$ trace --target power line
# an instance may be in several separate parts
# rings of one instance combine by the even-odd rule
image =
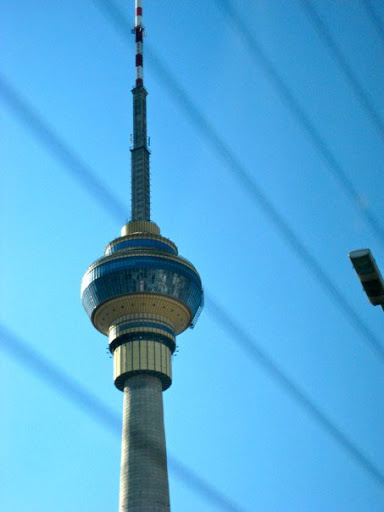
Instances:
[[[381,118],[378,114],[370,98],[364,89],[360,84],[355,74],[333,38],[326,24],[321,18],[311,0],[300,0],[302,7],[308,18],[314,27],[318,35],[324,42],[359,100],[361,104],[368,114],[372,122],[377,129],[382,139],[384,140],[384,124]]]
[[[381,19],[374,6],[372,0],[362,0],[362,2],[365,8],[367,13],[376,29],[378,34],[384,42],[384,24]]]
[[[29,111],[24,112],[16,102],[16,106],[15,111],[19,110],[19,117],[30,118],[28,124],[37,125],[38,129],[35,130],[36,126],[32,126],[33,131],[42,139],[47,147],[51,147],[52,152],[55,153],[61,154],[60,160],[67,166],[71,166],[76,170],[75,174],[76,180],[78,175],[84,173],[84,169],[89,172],[92,171],[86,166],[84,166],[80,160],[71,158],[75,155],[60,141],[59,137],[41,124],[41,121],[35,113],[31,116]],[[329,432],[332,433],[332,427],[335,431],[337,435],[333,434],[336,439],[358,460],[361,465],[365,465],[367,470],[383,485],[383,476],[361,453],[358,449],[354,449],[356,453],[353,453],[353,444],[351,449],[350,442],[348,441],[343,443],[342,440],[338,439],[337,433],[341,432],[331,424],[328,428]],[[273,367],[268,360],[268,356],[260,354],[260,350],[254,347],[253,348],[249,345],[247,349],[248,351],[252,351],[257,354],[254,358],[265,359],[268,364],[263,364],[271,374],[276,374],[276,378],[278,378],[283,384],[285,380],[289,383],[289,379],[282,374],[279,375],[279,371],[273,371]],[[218,308],[216,304],[216,317],[220,318],[220,314],[225,316],[220,319],[222,324],[226,325],[227,321],[232,322],[232,329],[235,333],[237,329],[238,336],[243,336],[244,332],[239,331],[239,329],[228,316],[228,315]],[[103,206],[108,208],[108,204],[116,204],[116,199],[107,192],[107,196],[102,194],[98,196],[95,192],[89,192],[96,197],[97,197],[98,201],[102,202]],[[229,150],[223,141],[217,136],[217,140],[216,143],[220,145],[220,141],[222,145],[221,155],[224,157],[232,156]],[[75,396],[77,393],[77,387],[69,385],[69,395],[71,394]],[[51,379],[49,370],[43,365],[43,370],[42,372],[48,380]],[[103,415],[103,408],[96,414],[100,417],[99,421],[108,422],[108,413],[105,420],[100,419]],[[59,379],[59,384],[63,389],[66,388],[66,379]],[[292,394],[297,395],[297,386],[291,382]],[[314,405],[314,409],[308,408],[309,412],[315,417],[318,410]],[[82,395],[80,392],[80,402],[86,400],[87,395]],[[198,122],[205,119],[203,117],[199,118],[199,112],[196,111],[197,116],[196,118]],[[5,94],[2,86],[1,91],[3,96],[7,96],[7,90]],[[89,407],[90,411],[94,408],[91,400]],[[83,186],[86,186],[87,179],[83,179]],[[108,198],[113,200],[111,203],[105,202]],[[202,480],[196,475],[194,475],[198,482]],[[95,180],[95,184],[100,184],[96,178],[91,177]],[[304,395],[304,401],[302,398],[301,400],[303,406],[306,400]],[[12,97],[10,102],[9,97],[7,98],[10,104],[12,102]],[[98,190],[98,187],[90,187],[93,189]],[[320,421],[326,428],[327,420],[325,424]],[[213,304],[215,308],[215,304],[211,302],[211,309]],[[231,328],[227,325],[228,330],[231,331]],[[124,214],[119,213],[119,218]],[[105,189],[101,184],[101,190]],[[33,363],[32,366],[40,366]],[[233,507],[227,510],[235,510]],[[235,162],[236,162],[236,158],[232,155]],[[182,464],[180,467],[186,469]],[[43,126],[43,130],[39,129]],[[216,135],[214,131],[212,135]],[[116,218],[116,212],[114,215]],[[300,390],[298,396],[300,396]],[[3,86],[4,83],[0,84]],[[191,105],[193,107],[192,102]],[[80,161],[80,165],[78,165]],[[317,421],[319,421],[318,417]]]
[[[95,177],[94,173],[89,166],[85,164],[48,124],[41,117],[36,111],[8,82],[5,77],[0,74],[0,93],[7,102],[13,111],[55,157],[58,160],[63,164],[63,167],[70,176],[80,183],[90,196],[97,199],[114,219],[121,221],[122,218],[126,217],[127,212],[125,206],[112,194],[105,183]]]
[[[159,74],[165,78],[175,97],[216,151],[226,162],[229,168],[256,202],[261,206],[265,213],[273,222],[275,226],[294,252],[322,285],[344,313],[352,326],[362,334],[364,339],[375,351],[380,358],[384,360],[384,348],[377,337],[361,319],[325,272],[321,266],[289,225],[255,183],[248,172],[241,163],[200,112],[196,109],[194,105],[160,61],[155,59],[153,63]],[[123,208],[111,192],[104,191],[104,186],[92,173],[91,169],[86,166],[81,161],[65,144],[37,115],[29,105],[0,77],[0,91],[16,113],[43,142],[53,154],[57,154],[59,159],[64,163],[66,168],[97,201],[117,218],[118,211],[120,220],[123,213]],[[115,200],[118,207],[112,209]],[[88,188],[89,182],[93,185]]]
[[[241,348],[256,363],[265,369],[277,384],[286,391],[332,438],[344,448],[344,450],[382,486],[384,486],[384,475],[363,453],[326,415],[286,373],[282,369],[256,342],[254,338],[249,335],[214,299],[206,294],[206,306],[219,326],[236,341],[236,346]]]
[[[232,337],[236,340],[236,346],[240,346],[252,359],[256,363],[262,366],[270,375],[313,419],[372,477],[384,487],[384,476],[380,471],[361,451],[318,407],[282,370],[270,357],[218,304],[212,297],[208,297],[208,308],[216,322]],[[36,374],[82,410],[120,437],[121,431],[121,420],[118,415],[84,387],[45,357],[40,354],[19,337],[4,326],[0,324],[0,336],[2,340],[0,348]],[[205,480],[195,473],[183,463],[169,454],[169,467],[177,476],[207,500],[227,511],[234,512],[241,512],[241,508],[226,497]]]
[[[83,386],[44,356],[40,354],[22,339],[11,331],[5,326],[0,323],[0,349],[7,353],[50,385],[96,421],[107,428],[120,438],[121,434],[121,418],[110,408]],[[168,462],[171,472],[202,497],[221,510],[231,512],[245,512],[242,508],[229,499],[221,492],[175,457],[168,454]]]
[[[363,340],[374,350],[377,356],[384,360],[384,348],[377,337],[358,315],[332,281],[324,271],[321,266],[282,216],[259,188],[249,173],[187,96],[174,79],[158,60],[154,59],[153,64],[173,92],[174,96],[215,150],[226,162],[230,171],[234,174],[251,196],[261,207],[294,252],[321,284],[336,303],[354,328],[363,336]],[[124,215],[122,206],[112,193],[104,189],[104,185],[95,176],[89,167],[82,163],[80,159],[72,151],[43,121],[37,114],[0,75],[0,92],[7,101],[9,105],[18,116],[44,144],[65,165],[65,169],[110,213],[116,218],[121,219]]]
[[[229,0],[215,0],[218,8],[225,16],[231,26],[235,28],[241,35],[255,61],[259,62],[280,95],[311,140],[326,163],[329,170],[342,187],[347,195],[359,210],[361,214],[381,242],[384,243],[384,228],[379,220],[373,212],[366,208],[362,208],[360,195],[340,163],[330,149],[312,121],[298,101],[251,32],[241,17],[234,8]]]
[[[261,208],[266,216],[271,220],[279,233],[286,241],[296,255],[322,285],[344,314],[355,329],[362,335],[364,342],[369,345],[380,359],[384,362],[384,348],[376,336],[354,310],[344,296],[333,283],[316,259],[268,198],[258,186],[250,173],[190,98],[171,72],[156,54],[148,43],[146,52],[152,68],[171,93],[172,97],[178,104],[194,125],[199,133],[205,138],[218,156],[227,164],[227,168],[241,184],[244,189]],[[111,19],[124,37],[130,40],[130,36],[126,29],[128,22],[121,11],[110,1],[106,3],[105,0],[93,0]]]
[[[306,396],[263,351],[235,322],[213,299],[209,299],[208,306],[214,318],[234,336],[240,346],[252,355],[253,360],[260,363],[280,385],[284,387],[289,394],[305,408],[320,425],[354,457],[357,462],[361,465],[379,481],[383,484],[383,478],[381,474],[369,460],[347,438]],[[54,386],[62,389],[67,396],[71,396],[86,409],[99,417],[100,422],[111,424],[116,428],[116,420],[100,401],[93,398],[78,384],[69,379],[61,370],[56,369],[46,360],[31,350],[26,349],[18,339],[11,335],[0,324],[0,332],[5,338],[12,339],[16,342],[12,346],[8,343],[6,347],[8,351],[12,348],[12,353],[26,364],[33,368]],[[190,471],[178,461],[176,465],[180,474]],[[93,196],[104,207],[108,209],[108,205],[101,201],[101,195]],[[195,475],[190,479],[197,484],[199,480],[199,476]],[[78,157],[74,156],[67,161],[77,161]],[[204,482],[200,478],[201,487],[204,487]],[[24,109],[20,112],[29,111],[29,108]],[[39,118],[39,125],[43,122]],[[33,129],[34,134],[39,132]],[[47,128],[44,126],[43,134]],[[79,183],[85,183],[81,179]],[[97,178],[93,176],[98,184]],[[63,142],[59,140],[61,146]]]
[[[230,161],[236,163],[237,161],[236,159],[229,150],[225,144],[221,140],[217,134],[207,125],[212,132],[213,136],[216,137],[212,140],[216,140],[218,144],[222,144],[222,156],[228,156],[230,159]],[[365,458],[358,449],[355,449],[356,453],[354,458],[364,465],[364,460]],[[283,230],[288,229],[287,233],[290,233],[290,227],[283,227],[286,226],[285,221],[281,221],[277,213],[274,214],[278,216],[276,220],[273,216],[272,218],[279,226],[279,222],[282,222]],[[205,118],[195,109],[194,113],[198,122],[201,122]],[[319,418],[316,414],[316,406],[314,409],[308,408],[307,409],[313,416],[318,422]],[[180,96],[182,100],[185,96],[189,102],[187,102],[187,107],[188,105],[191,109],[194,105],[190,102],[181,89],[180,90]],[[23,118],[22,114],[25,112],[29,112],[31,110],[28,108],[22,108],[17,110],[17,113]],[[71,153],[62,141],[59,139],[58,147],[63,146],[65,150],[64,153],[65,155],[68,150],[71,157]],[[271,374],[276,376],[276,371],[273,371],[273,367],[269,364],[264,364],[265,368],[270,370]],[[43,126],[44,129],[40,131],[33,129],[34,133],[39,135],[41,133],[45,134],[46,130],[50,131],[46,126]],[[71,161],[78,162],[77,156],[73,158],[69,158],[65,160],[67,166],[69,162],[73,162]],[[101,203],[104,207],[108,207],[102,200],[100,195],[95,195],[95,198],[99,201],[101,201]],[[242,171],[246,173],[245,175],[246,179],[250,180],[248,184],[253,185],[253,183],[246,171]],[[49,136],[44,138],[45,144],[49,146],[49,141],[52,139]],[[290,386],[285,386],[289,391],[289,387],[291,387],[294,391],[297,387],[293,382]],[[348,448],[349,442],[345,443],[340,443],[349,451],[354,451]],[[74,176],[76,176],[78,172],[81,172],[82,167],[77,167]],[[32,122],[32,125],[35,121],[35,117],[29,117],[29,123]],[[225,318],[230,319],[227,313],[224,313],[225,317],[221,319],[225,323]],[[56,144],[49,148],[55,153]],[[283,382],[285,378],[289,383],[289,379],[287,377],[277,379]],[[291,394],[298,399],[297,393],[291,391]],[[218,315],[217,311],[221,309],[216,306],[216,316],[220,316],[220,312]],[[41,119],[37,118],[38,126],[42,123]],[[23,103],[17,95],[16,96],[19,101],[15,104]],[[260,354],[260,349],[256,348],[252,349],[254,350]],[[303,406],[305,401],[299,399],[299,401]],[[368,467],[371,465],[373,469],[375,467],[370,463],[366,466]],[[268,356],[263,355],[264,359],[268,360]],[[368,470],[374,475],[375,471],[371,469],[372,470]],[[338,429],[334,426],[335,432],[338,432]],[[338,439],[337,435],[334,435],[334,439]],[[13,106],[14,102],[10,102],[10,105]],[[331,428],[326,429],[331,433]],[[232,325],[236,325],[231,319]],[[79,181],[83,184],[85,182],[82,180]],[[381,479],[380,478],[376,475],[376,479]],[[6,99],[7,99],[9,95],[5,95]],[[97,178],[93,177],[98,183]],[[319,422],[324,426],[323,422]],[[0,88],[0,92],[3,90]],[[14,91],[13,92],[15,95]],[[211,303],[212,305],[212,300]]]
[[[299,402],[326,431],[337,441],[377,480],[383,483],[383,478],[381,474],[369,460],[347,438],[306,396],[284,373],[256,343],[236,323],[211,297],[208,301],[208,308],[215,319],[236,338],[238,345],[247,351],[255,361],[262,365],[279,384],[283,386],[290,395]],[[58,372],[52,371],[48,362],[44,363],[39,357],[35,357],[24,350],[20,350],[20,344],[14,343],[15,350],[19,359],[23,358],[29,365],[34,367],[48,380],[52,381],[55,386],[65,389],[65,394],[75,396],[77,402],[83,402],[83,406],[98,415],[101,421],[105,423],[112,423],[116,421],[100,403],[91,401],[88,395],[82,391],[78,384],[69,381]],[[101,199],[101,195],[93,196],[103,207],[109,208]],[[74,156],[67,161],[77,161],[78,157]],[[22,108],[22,112],[29,111],[29,108]],[[97,177],[92,177],[98,183]],[[36,129],[33,133],[39,133]],[[46,126],[42,132],[45,133]],[[59,141],[61,146],[63,142]],[[39,126],[41,121],[39,118]]]

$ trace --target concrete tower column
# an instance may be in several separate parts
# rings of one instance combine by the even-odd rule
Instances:
[[[163,412],[162,383],[158,377],[147,374],[131,375],[125,382],[124,390],[122,449],[120,481],[120,493],[119,512],[170,512],[170,506]]]

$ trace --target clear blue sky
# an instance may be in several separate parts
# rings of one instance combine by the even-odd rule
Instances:
[[[128,19],[126,39],[93,0],[58,2],[14,0],[3,7],[1,16],[3,77],[126,207],[126,216],[115,217],[70,174],[66,165],[45,145],[0,94],[2,108],[1,147],[1,323],[121,415],[122,394],[114,388],[106,338],[93,329],[79,301],[81,275],[118,233],[130,214],[130,178],[131,88],[134,82],[133,0],[115,1]],[[371,211],[384,226],[384,140],[297,0],[231,0],[233,5],[358,192],[359,202],[352,202],[262,64],[252,56],[245,41],[214,0],[144,0],[145,41],[179,81],[183,89],[314,258],[363,322],[383,345],[383,310],[370,306],[346,257],[350,250],[369,246],[384,272],[383,242],[366,223],[364,211]],[[151,140],[152,218],[199,270],[208,296],[220,304],[275,363],[383,474],[384,470],[384,361],[283,237],[275,224],[183,109],[150,58],[145,59],[145,81],[148,91],[148,123]],[[195,329],[180,336],[172,386],[164,395],[167,444],[170,453],[247,512],[378,512],[384,510],[384,489],[314,418],[218,321],[208,303]],[[72,512],[117,510],[120,455],[120,437],[75,404],[5,349],[0,351],[2,411],[0,425],[0,509],[4,512]],[[384,37],[369,15],[363,0],[318,0],[313,3],[380,118],[384,120]],[[179,474],[170,471],[171,505],[176,512],[220,511]],[[384,25],[384,2],[371,0],[380,22]]]

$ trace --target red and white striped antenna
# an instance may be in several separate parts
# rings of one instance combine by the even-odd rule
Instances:
[[[142,0],[135,0],[135,24],[134,31],[135,35],[136,51],[136,86],[143,86],[143,42],[144,28],[142,22],[142,17],[143,11],[142,4]]]

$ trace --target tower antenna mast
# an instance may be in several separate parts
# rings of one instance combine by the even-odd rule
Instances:
[[[144,28],[142,22],[143,11],[142,0],[135,0],[135,25],[133,31],[135,35],[135,61],[136,75],[135,86],[132,91],[133,95],[133,147],[131,150],[131,179],[132,221],[150,221],[150,176],[148,138],[147,137],[147,117],[146,102],[147,92],[144,86],[143,79],[143,46]]]

